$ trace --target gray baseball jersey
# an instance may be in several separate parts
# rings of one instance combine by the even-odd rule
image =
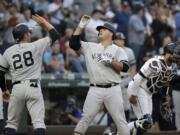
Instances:
[[[0,87],[0,120],[4,119],[3,110],[3,102],[2,91]]]
[[[119,83],[120,81],[119,74],[112,69],[114,68],[110,68],[99,62],[98,63],[98,58],[103,54],[108,55],[106,56],[111,57],[115,60],[120,62],[121,61],[128,61],[127,55],[123,49],[113,44],[112,45],[105,48],[105,47],[100,44],[89,42],[85,42],[81,41],[82,48],[81,49],[82,52],[85,56],[86,64],[89,75],[90,82],[92,83],[101,84],[105,84],[115,82]]]
[[[120,85],[115,85],[117,86],[113,86],[106,88],[95,86],[96,87],[91,86],[89,89],[83,108],[83,116],[80,121],[76,127],[74,131],[83,134],[85,133],[88,127],[90,122],[96,115],[99,111],[102,105],[105,105],[106,108],[112,117],[116,124],[117,128],[117,134],[130,135],[129,130],[125,118],[123,104],[121,89]],[[100,43],[85,42],[81,41],[81,52],[84,54],[85,58],[90,81],[91,84],[104,85],[116,83],[119,83],[120,81],[119,73],[116,72],[110,64],[106,65],[105,63],[99,61],[99,58],[101,58],[101,56],[105,56],[116,61],[128,61],[126,54],[123,49],[113,44],[107,47],[102,46]]]
[[[44,50],[50,45],[51,41],[52,40],[48,37],[41,39],[31,43],[26,43],[16,44],[10,47],[4,52],[3,57],[3,59],[1,55],[1,59],[0,63],[1,67],[2,70],[9,69],[10,74],[12,78],[12,82],[24,80],[35,79],[41,80],[41,72],[42,58]]]
[[[9,103],[8,110],[8,118],[6,127],[11,128],[17,130],[21,115],[25,106],[26,106],[28,110],[31,117],[33,126],[35,129],[40,128],[45,128],[44,120],[45,112],[43,97],[40,86],[39,81],[37,81],[41,79],[41,75],[42,57],[45,50],[51,43],[51,39],[48,37],[46,37],[31,43],[24,43],[16,44],[6,49],[2,56],[0,56],[0,70],[6,71],[10,71],[9,72],[12,78],[12,82],[14,83]],[[35,81],[37,82],[32,82],[33,80],[37,80]]]
[[[131,80],[129,73],[130,72],[122,72],[120,73],[121,79],[121,86],[123,98],[123,105],[125,110],[129,110],[130,109],[130,105],[127,93],[127,89],[128,85]],[[132,49],[127,47],[122,47],[126,53],[128,58],[129,65],[131,66],[137,63],[136,62],[135,56]]]
[[[132,49],[127,47],[122,47],[126,53],[128,58],[128,63],[129,61],[130,66],[136,63],[136,61],[134,53]]]
[[[136,62],[135,56],[131,48],[126,47],[122,47],[127,55],[128,59],[128,62],[131,67],[133,65],[137,63]],[[127,83],[130,83],[126,81],[130,81],[129,80],[130,78],[127,80],[128,76],[129,78],[129,73],[127,72],[121,72],[121,78],[122,78],[121,82],[122,80],[121,84],[125,86],[127,86]]]

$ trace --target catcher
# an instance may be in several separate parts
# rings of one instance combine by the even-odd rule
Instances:
[[[168,92],[169,88],[169,82],[171,81],[175,74],[175,69],[172,67],[175,67],[173,63],[173,59],[174,55],[173,56],[174,48],[177,46],[176,43],[170,43],[164,47],[164,52],[163,56],[160,56],[149,59],[141,68],[139,72],[135,75],[133,81],[130,82],[128,87],[128,91],[129,100],[132,106],[134,112],[138,119],[139,119],[140,123],[140,128],[137,129],[134,133],[143,135],[146,130],[150,129],[153,123],[151,113],[152,115],[152,96],[153,94],[158,92],[160,89],[165,88]],[[137,125],[133,123],[129,123],[130,130],[137,126],[138,127]],[[161,108],[162,111],[167,110],[167,108]]]

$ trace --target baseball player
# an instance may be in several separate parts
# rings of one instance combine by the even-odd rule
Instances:
[[[0,70],[0,135],[4,135],[5,122],[3,110],[3,99],[6,103],[7,101],[8,103],[10,96],[9,90],[6,89],[5,76],[5,70]],[[2,55],[0,52],[0,60],[2,60]],[[3,51],[2,47],[1,50],[2,51]],[[1,65],[0,68],[2,68]]]
[[[135,75],[133,81],[130,82],[128,88],[128,92],[129,100],[132,106],[134,112],[138,119],[141,121],[140,126],[142,130],[138,130],[138,134],[140,133],[142,134],[151,127],[153,123],[152,120],[151,116],[152,112],[152,94],[156,93],[157,92],[161,89],[163,88],[163,91],[165,88],[168,92],[169,87],[169,83],[172,79],[175,74],[172,64],[173,56],[173,52],[176,45],[175,43],[171,43],[164,47],[164,52],[163,56],[161,56],[149,59],[141,68],[139,72]],[[129,127],[133,128],[135,125],[131,123],[129,123]]]
[[[91,17],[84,15],[81,19],[79,24],[70,40],[70,47],[76,51],[79,51],[83,53],[85,57],[87,69],[89,74],[90,86],[84,105],[83,110],[83,116],[77,125],[74,131],[74,135],[84,135],[90,123],[99,111],[103,104],[112,117],[117,127],[118,134],[124,135],[128,135],[130,134],[128,126],[125,117],[124,112],[123,101],[122,97],[120,83],[119,85],[120,80],[119,73],[122,71],[127,72],[129,68],[126,54],[123,49],[113,44],[113,37],[116,30],[112,25],[108,23],[103,23],[105,24],[96,28],[98,32],[99,43],[85,42],[80,40],[80,35],[85,27],[88,23]]]
[[[31,33],[27,25],[23,24],[19,24],[13,28],[13,35],[17,43],[7,49],[6,49],[0,62],[0,69],[9,71],[12,78],[12,83],[13,85],[8,108],[8,118],[6,128],[6,135],[15,135],[16,133],[23,108],[26,106],[28,110],[31,117],[33,126],[35,130],[35,135],[45,135],[44,112],[45,114],[44,103],[40,85],[42,57],[44,52],[46,48],[53,44],[59,37],[59,35],[55,28],[43,18],[37,15],[33,15],[32,17],[34,21],[35,21],[49,32],[49,36],[38,40],[34,42],[31,42]]]
[[[3,95],[2,97],[3,94],[1,88],[0,89],[0,135],[3,135],[4,131],[5,122],[4,121],[3,108]]]
[[[120,77],[121,75],[121,86],[123,98],[123,103],[125,111],[126,119],[128,121],[129,121],[129,117],[130,105],[127,94],[127,88],[129,83],[133,77],[136,73],[136,61],[134,53],[131,49],[125,46],[125,37],[123,33],[119,32],[118,31],[115,35],[114,40],[114,44],[116,44],[118,46],[123,48],[127,55],[130,67],[128,72],[121,72]]]
[[[180,80],[180,45],[178,45],[175,49],[173,55],[173,61],[177,63],[178,63],[177,69],[176,73],[177,73],[176,75],[171,82],[171,86],[173,91],[172,92],[174,106],[175,112],[176,116],[175,114],[175,120],[177,131],[180,131],[180,107],[179,109],[180,105],[179,107],[180,99],[180,82],[179,84]]]

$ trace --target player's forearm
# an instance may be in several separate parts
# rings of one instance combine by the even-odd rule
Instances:
[[[44,25],[45,29],[48,31],[52,30],[53,28],[54,30],[54,25],[53,27],[50,23],[46,22]]]
[[[120,62],[114,61],[113,60],[111,64],[113,68],[117,73],[120,73],[123,68],[123,64]]]
[[[78,26],[74,32],[73,35],[81,35],[81,34],[83,30],[84,29]]]
[[[131,66],[129,70],[130,77],[133,78],[136,73],[136,64],[135,64]]]

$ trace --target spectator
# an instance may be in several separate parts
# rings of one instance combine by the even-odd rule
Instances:
[[[48,7],[48,13],[50,21],[55,27],[55,29],[56,27],[59,32],[60,30],[60,28],[59,27],[61,23],[61,19],[62,20],[64,16],[63,16],[62,12],[61,8],[62,10],[62,1],[60,0],[55,0],[54,2],[49,4]]]
[[[17,25],[18,23],[22,23],[25,22],[25,19],[23,15],[19,12],[18,13],[17,6],[17,5],[13,3],[10,3],[8,6],[8,13],[10,13],[6,16],[7,24],[8,22],[8,27],[6,31],[5,36],[6,38],[4,39],[8,42],[13,43],[14,41],[13,34],[12,36],[12,31],[13,27]]]
[[[145,39],[144,44],[141,48],[140,51],[139,58],[141,58],[139,61],[139,67],[140,67],[148,60],[158,54],[157,53],[157,52],[155,51],[154,40],[152,36],[146,36]]]
[[[68,125],[76,125],[79,121],[82,116],[82,112],[81,111],[78,107],[77,104],[77,100],[75,96],[68,96],[67,99],[67,105],[65,109],[64,114],[62,114],[60,119],[63,119],[63,123],[61,124]]]
[[[71,9],[74,2],[74,0],[63,0],[63,7],[66,8]]]
[[[175,13],[175,17],[176,31],[176,38],[179,42],[180,40],[180,8],[179,11],[177,11],[176,15]]]
[[[66,66],[70,71],[78,73],[82,73],[86,72],[86,68],[84,58],[81,54],[76,53],[74,50],[69,47],[69,42],[67,42],[65,43],[66,49]]]
[[[154,39],[155,49],[158,54],[159,52],[159,50],[163,45],[164,38],[170,35],[171,32],[172,34],[172,29],[167,23],[167,19],[166,21],[167,17],[158,9],[155,10],[156,14],[155,18],[152,23],[151,26],[153,33],[152,31],[152,35]]]
[[[78,0],[80,7],[80,9],[84,15],[85,14],[90,15],[93,11],[94,10],[94,6],[97,5],[98,1],[96,0]]]
[[[112,11],[109,11],[105,13],[106,21],[107,22],[111,23],[111,24],[113,23],[113,19],[115,15]],[[116,28],[118,27],[114,25],[116,25],[117,24],[113,24]]]
[[[4,33],[7,26],[6,27],[7,23],[6,18],[8,13],[6,7],[6,2],[5,1],[1,1],[0,4],[0,41],[1,43],[4,39],[5,38]]]
[[[129,3],[127,2],[129,1],[123,1],[121,5],[122,9],[121,7],[121,11],[118,11],[115,13],[114,22],[115,23],[117,24],[117,30],[118,32],[122,32],[125,36],[126,37],[128,37],[128,25],[131,14],[132,15]]]
[[[66,60],[66,54],[65,56],[66,52],[66,49],[65,44],[70,38],[72,36],[73,30],[71,27],[67,27],[65,30],[65,33],[63,37],[61,37],[59,41],[60,45],[60,51],[64,56]]]
[[[134,13],[130,18],[128,26],[128,43],[129,47],[133,50],[136,58],[137,65],[137,69],[141,68],[139,66],[139,57],[140,49],[143,45],[145,40],[145,28],[142,18],[144,15],[144,5],[143,5],[139,3],[134,5]]]
[[[47,0],[38,0],[34,2],[34,8],[35,12],[37,12],[41,10],[46,13],[47,13],[48,9],[47,11],[48,7],[48,3],[49,4]]]
[[[36,22],[32,19],[31,18],[31,14],[32,16],[31,11],[29,8],[25,8],[27,9],[24,9],[23,14],[24,14],[25,22],[29,28],[33,28],[36,24]]]
[[[105,22],[101,19],[105,19],[105,18],[102,11],[100,10],[95,9],[94,11],[93,9],[92,16],[92,17],[89,23],[85,29],[86,40],[90,42],[90,41],[93,42],[98,42],[98,38],[97,37],[98,33],[96,29],[97,26],[105,24],[103,23]]]
[[[65,73],[66,71],[64,67],[64,58],[62,54],[61,55],[59,47],[59,43],[57,40],[52,47],[52,49],[51,47],[52,51],[48,52],[45,53],[43,59],[44,59],[45,69],[48,73],[55,73],[59,74],[61,73]]]

